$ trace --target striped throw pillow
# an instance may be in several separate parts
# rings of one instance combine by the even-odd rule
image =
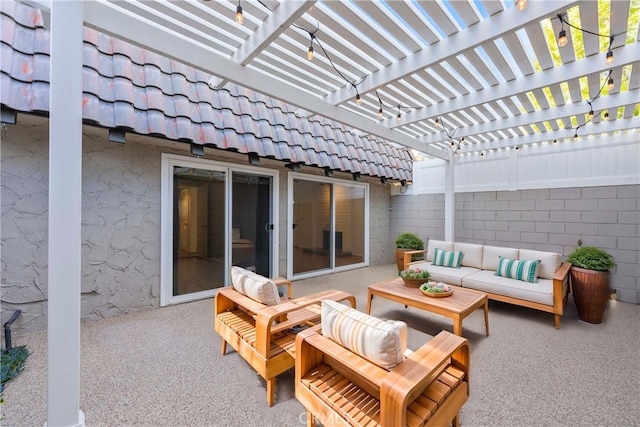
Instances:
[[[464,253],[461,251],[446,251],[436,248],[435,251],[433,260],[432,265],[438,266],[442,266],[456,268],[460,268],[460,267]]]
[[[496,274],[498,276],[515,279],[528,282],[535,283],[537,282],[537,277],[540,261],[536,260],[514,260],[502,257],[500,257],[498,263]]]
[[[233,288],[239,292],[261,303],[268,305],[276,305],[281,303],[277,288],[274,282],[263,276],[234,265],[231,269],[231,277]]]
[[[389,371],[403,361],[407,340],[407,326],[405,322],[379,319],[337,302],[325,299],[322,303],[321,316],[322,334],[355,353],[375,364]]]

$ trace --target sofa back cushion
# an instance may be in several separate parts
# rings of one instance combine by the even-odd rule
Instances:
[[[326,299],[322,303],[321,316],[322,334],[355,353],[375,364],[389,371],[403,361],[407,340],[407,326],[405,322],[399,321],[385,321],[366,314],[340,303]]]
[[[261,303],[268,305],[275,305],[281,302],[276,285],[273,281],[265,277],[245,269],[234,265],[231,269],[231,275],[232,285],[235,290]]]
[[[461,265],[467,267],[482,268],[483,246],[479,244],[463,243],[454,242],[454,251],[463,251],[463,256]]]
[[[562,262],[560,254],[556,253],[532,250],[524,249],[520,249],[519,254],[519,259],[524,260],[539,260],[540,262],[539,272],[538,277],[546,279],[553,279],[554,274],[561,264]]]
[[[454,243],[450,241],[445,241],[429,239],[427,251],[427,261],[432,262],[434,258],[435,250],[437,248],[444,251],[454,251]]]
[[[489,270],[496,271],[498,266],[499,257],[502,257],[512,259],[518,259],[519,251],[518,249],[501,247],[489,246],[485,245],[483,248],[482,267],[483,270]]]

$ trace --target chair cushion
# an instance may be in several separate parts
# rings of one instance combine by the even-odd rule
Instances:
[[[355,353],[375,364],[389,371],[403,361],[407,340],[407,326],[405,322],[399,321],[385,321],[366,314],[340,303],[329,300],[323,300],[321,316],[322,334]]]
[[[275,283],[269,279],[265,277],[245,269],[234,265],[231,269],[231,276],[233,288],[239,292],[261,303],[268,305],[275,305],[281,302]]]
[[[520,280],[533,283],[537,283],[537,274],[540,263],[538,260],[514,260],[502,257],[500,257],[495,275]]]
[[[442,266],[454,268],[459,268],[462,261],[463,255],[463,251],[448,251],[442,250],[435,248],[433,260],[433,265],[438,266]]]

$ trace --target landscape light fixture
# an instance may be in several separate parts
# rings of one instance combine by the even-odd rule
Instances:
[[[238,5],[236,11],[235,20],[238,24],[243,25],[244,19],[243,14],[243,10],[240,4],[240,0],[238,1]]]

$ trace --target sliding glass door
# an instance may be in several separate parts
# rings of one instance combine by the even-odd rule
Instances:
[[[275,217],[277,210],[273,202],[276,195],[277,172],[266,170],[170,155],[163,155],[162,174],[162,245],[161,306],[213,296],[216,289],[229,284],[229,273],[231,265],[238,265],[268,277],[273,275],[277,250]]]
[[[368,217],[368,188],[366,184],[352,184],[337,180],[319,179],[296,174],[292,174],[289,185],[291,197],[290,214],[291,235],[289,246],[289,275],[295,277],[313,276],[331,271],[366,265],[367,261]]]

